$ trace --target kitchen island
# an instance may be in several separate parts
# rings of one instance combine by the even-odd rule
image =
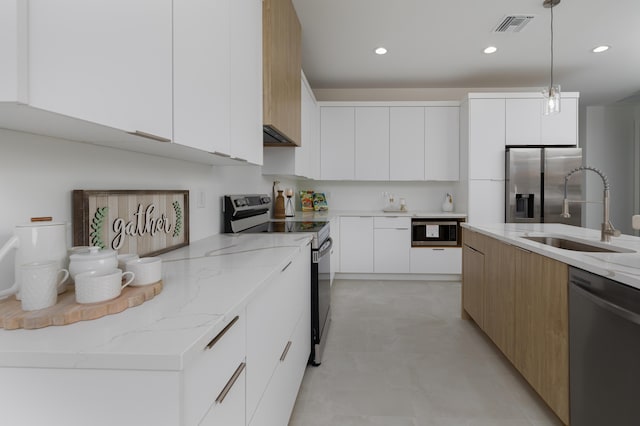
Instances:
[[[462,317],[474,320],[563,422],[569,425],[569,267],[575,267],[635,288],[640,289],[640,238],[625,235],[611,239],[611,243],[600,243],[600,231],[559,224],[508,224],[473,225],[463,224],[463,268]],[[591,252],[563,249],[529,239],[543,236],[567,239],[584,244],[595,250],[617,250],[622,252]]]
[[[154,298],[136,307],[95,320],[33,330],[0,330],[0,398],[3,402],[2,421],[7,424],[20,425],[46,424],[93,425],[133,424],[142,425],[195,425],[207,419],[224,419],[223,424],[248,424],[252,415],[260,409],[260,397],[266,397],[276,367],[291,374],[287,396],[293,391],[293,399],[283,405],[282,413],[288,417],[309,355],[310,234],[263,234],[259,235],[218,235],[194,242],[189,246],[162,255],[164,290]],[[273,336],[263,333],[264,315],[269,315],[270,325],[277,338],[275,343],[276,361],[266,367],[259,357],[268,358],[269,348],[262,340]],[[226,405],[214,401],[236,368],[246,364],[252,372],[250,376],[240,369],[235,378],[239,383],[227,396]],[[290,347],[288,360],[296,360],[290,371],[278,364],[282,349],[280,339]],[[247,401],[245,413],[245,374]],[[279,319],[270,315],[279,311]]]

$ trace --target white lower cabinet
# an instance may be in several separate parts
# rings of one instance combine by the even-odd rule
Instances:
[[[373,246],[374,242],[373,229],[374,217],[349,217],[345,216],[340,218],[340,271],[344,273],[370,273],[374,272],[374,253]]]
[[[242,368],[237,376],[233,377],[235,379],[230,389],[221,402],[215,404],[206,415],[204,419],[198,424],[201,426],[246,426],[245,410],[246,374],[246,368]],[[244,367],[244,362],[239,368]]]
[[[331,238],[333,242],[330,254],[330,275],[331,285],[333,285],[334,278],[337,271],[340,271],[340,221],[339,217],[333,217],[330,222],[330,230]]]
[[[275,368],[267,390],[264,395],[250,422],[250,426],[262,426],[287,425],[297,396],[298,390],[304,374],[309,356],[310,346],[310,309],[306,309],[299,319],[296,327],[286,344]]]
[[[411,273],[451,274],[462,274],[462,249],[458,247],[446,248],[415,247],[410,249],[411,267]]]
[[[213,338],[203,347],[198,355],[186,368],[184,374],[184,389],[185,423],[189,425],[197,425],[208,411],[216,411],[226,412],[227,417],[235,415],[237,417],[241,414],[244,419],[244,404],[242,404],[242,413],[238,412],[231,414],[227,406],[234,405],[224,398],[223,391],[228,388],[232,389],[239,384],[233,374],[244,364],[246,349],[246,320],[244,311],[237,315]]]
[[[411,219],[408,217],[374,217],[374,272],[379,273],[406,273],[410,271],[411,225]]]
[[[246,419],[249,424],[285,425],[290,415],[311,349],[310,324],[310,265],[311,257],[309,245],[295,259],[284,267],[280,274],[263,287],[247,306],[247,362]]]

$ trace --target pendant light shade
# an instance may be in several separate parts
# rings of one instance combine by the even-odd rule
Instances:
[[[560,84],[554,84],[553,77],[554,55],[554,51],[553,14],[553,8],[560,3],[561,0],[543,0],[543,7],[550,8],[551,21],[550,28],[550,36],[551,41],[550,46],[550,55],[551,59],[550,64],[550,86],[542,90],[543,96],[543,115],[552,115],[560,112],[560,103],[561,99]]]

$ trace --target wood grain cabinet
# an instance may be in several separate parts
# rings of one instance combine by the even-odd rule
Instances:
[[[568,265],[464,228],[462,308],[463,317],[471,317],[513,364],[548,405],[565,424],[569,424],[568,291]]]
[[[515,299],[516,308],[515,315],[515,365],[532,386],[565,424],[569,424],[569,366],[568,343],[568,265],[532,252],[520,251],[519,272],[516,276]]]
[[[285,142],[299,146],[301,142],[301,87],[300,83],[301,63],[301,27],[294,7],[291,0],[263,0],[263,104],[264,126],[272,128],[286,138]]]

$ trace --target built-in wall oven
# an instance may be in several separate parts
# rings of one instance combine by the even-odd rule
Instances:
[[[247,195],[224,195],[223,220],[224,232],[231,233],[298,232],[304,232],[312,234],[311,251],[311,324],[311,341],[309,363],[315,366],[320,365],[331,320],[331,293],[330,270],[330,255],[333,243],[330,234],[329,222],[319,221],[297,221],[293,220],[279,221],[270,221],[271,196],[264,194],[251,194]]]
[[[412,247],[445,246],[461,246],[461,235],[460,231],[459,220],[451,219],[427,218],[413,218],[411,228],[412,242],[411,240]]]

